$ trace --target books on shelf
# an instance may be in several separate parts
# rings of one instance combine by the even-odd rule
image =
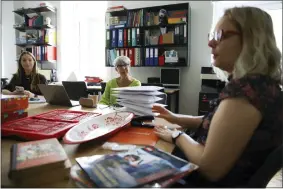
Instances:
[[[108,13],[111,12],[122,11],[127,9],[123,6],[112,6],[114,7],[109,7],[106,12]]]
[[[122,47],[133,47],[140,46],[141,44],[141,39],[140,28],[122,28],[125,26],[121,26],[121,28],[118,28],[119,24],[116,28],[106,32],[107,41],[106,45],[109,49],[109,47],[113,48]]]
[[[174,66],[187,66],[189,63],[188,54],[184,52],[189,51],[189,37],[190,17],[190,7],[189,3],[182,3],[171,5],[150,7],[128,10],[112,14],[108,12],[106,16],[108,28],[106,31],[106,52],[107,50],[106,66],[113,66],[111,62],[115,57],[123,55],[128,56],[131,60],[131,66],[138,66],[142,67],[153,66]],[[177,62],[165,60],[164,51],[174,50],[178,52],[180,56]],[[168,22],[165,28],[160,28],[159,24],[159,10],[166,9],[167,13]],[[127,22],[125,25],[125,18],[126,17]],[[160,29],[165,29],[165,33]],[[136,48],[140,48],[137,53]]]
[[[139,9],[141,10],[133,11],[129,11],[128,14],[127,26],[130,27],[138,27],[143,26],[143,9]]]
[[[36,186],[40,184],[58,181],[63,180],[68,177],[71,166],[71,163],[66,153],[63,148],[59,142],[55,137],[50,139],[38,140],[34,141],[24,142],[18,143],[13,145],[11,149],[11,163],[10,168],[9,177],[18,184],[25,186]]]
[[[56,61],[57,59],[57,48],[53,46],[34,46],[30,48],[29,48],[31,53],[34,55],[37,61]]]
[[[145,22],[146,26],[158,25],[159,23],[159,19],[158,12],[146,12]]]
[[[132,67],[137,66],[142,66],[143,64],[142,58],[141,58],[143,54],[143,49],[139,48],[118,48],[116,49],[107,49],[106,53],[107,59],[107,65],[110,66],[114,66],[113,63],[116,57],[121,56],[125,56],[129,57],[131,61],[131,65]]]
[[[195,166],[186,161],[153,147],[145,147],[143,148],[138,148],[127,152],[123,152],[105,155],[98,155],[76,158],[77,163],[84,172],[85,180],[84,178],[84,183],[89,183],[86,181],[90,181],[98,187],[137,187],[141,186],[148,187],[152,186],[159,182],[163,187],[167,187],[182,177],[188,174],[195,169]]]

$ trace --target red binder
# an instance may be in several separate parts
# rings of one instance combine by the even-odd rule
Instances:
[[[123,43],[124,47],[127,47],[127,40],[128,42],[127,33],[127,29],[125,29],[123,30],[124,34],[123,40],[124,44]]]
[[[134,67],[135,65],[135,49],[134,48],[130,48],[128,54],[129,52],[129,57],[131,61],[131,66]]]

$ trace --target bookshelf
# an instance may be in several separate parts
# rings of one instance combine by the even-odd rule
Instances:
[[[23,50],[31,52],[35,57],[38,63],[38,67],[43,70],[57,70],[57,65],[56,28],[56,9],[52,7],[48,6],[39,6],[41,7],[29,8],[22,8],[12,11],[18,16],[17,23],[13,27],[16,31],[16,39],[17,53],[17,57],[16,61],[18,61],[18,57]]]
[[[113,60],[118,56],[124,55],[129,57],[132,63],[130,67],[187,67],[190,63],[190,51],[191,11],[189,3],[178,3],[180,4],[175,4],[142,8],[134,9],[123,9],[123,7],[116,7],[116,11],[113,10],[106,13],[105,17],[106,21],[106,28],[105,67],[112,67]],[[168,23],[165,25],[167,29],[166,33],[162,33],[159,23],[159,13],[161,9],[165,9],[168,17]],[[170,55],[174,57],[177,53],[178,58],[169,58]],[[165,51],[167,56],[165,58]]]

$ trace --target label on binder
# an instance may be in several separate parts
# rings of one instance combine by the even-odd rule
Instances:
[[[108,41],[110,38],[110,34],[108,30],[107,33],[107,37],[106,35]]]

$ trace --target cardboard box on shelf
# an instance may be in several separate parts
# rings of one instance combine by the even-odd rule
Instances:
[[[162,44],[173,44],[174,42],[174,32],[169,32],[167,33],[162,35]]]

